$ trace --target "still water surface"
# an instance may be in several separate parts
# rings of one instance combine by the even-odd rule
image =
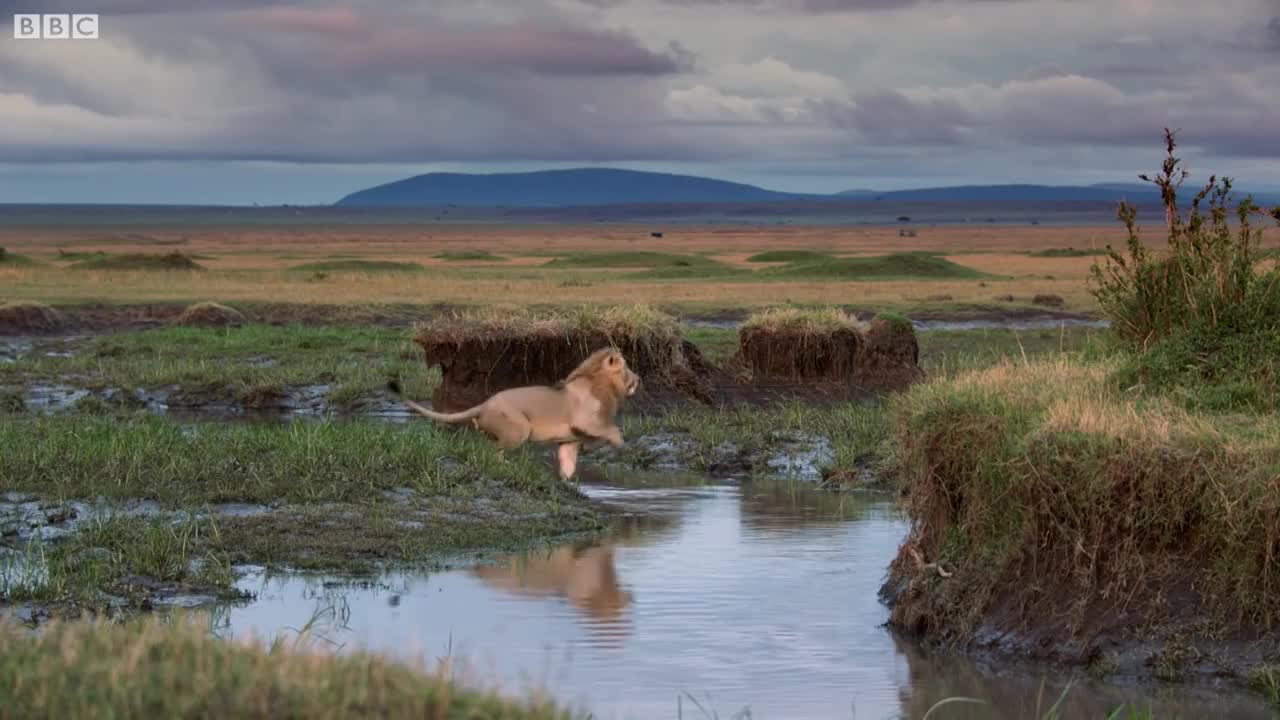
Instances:
[[[311,576],[245,576],[240,586],[259,594],[252,604],[220,609],[217,621],[224,635],[286,636],[316,618],[316,636],[347,649],[366,648],[435,661],[447,656],[485,683],[513,691],[541,689],[600,718],[748,717],[759,718],[921,718],[937,701],[958,695],[983,700],[986,705],[950,704],[935,711],[931,718],[1034,718],[1061,697],[1067,676],[1019,668],[985,670],[965,659],[927,654],[882,626],[889,614],[876,595],[908,524],[889,498],[876,495],[838,497],[791,485],[711,484],[679,487],[586,486],[591,496],[647,515],[605,543],[535,551],[491,565],[438,573],[392,574],[368,584]],[[1272,718],[1257,697],[1233,691],[1138,685],[1121,686],[1078,681],[1059,708],[1061,718],[1102,718],[1124,703],[1151,710],[1154,718]]]

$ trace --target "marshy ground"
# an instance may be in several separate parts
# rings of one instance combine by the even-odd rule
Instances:
[[[828,717],[854,708],[915,718],[948,696],[976,696],[990,702],[981,717],[1096,717],[1122,706],[1141,718],[1194,708],[1193,716],[1265,717],[1259,696],[1193,686],[1166,696],[1147,685],[1122,687],[1035,665],[997,679],[968,661],[927,650],[880,627],[890,616],[877,594],[899,549],[913,525],[895,502],[903,493],[921,508],[923,481],[897,487],[892,478],[939,467],[961,484],[927,496],[968,497],[975,524],[964,531],[1015,552],[1008,520],[1024,517],[999,486],[965,486],[966,461],[988,469],[993,450],[1010,466],[1026,461],[1050,432],[1100,434],[1162,453],[1209,424],[1241,441],[1221,459],[1209,434],[1195,436],[1206,456],[1261,488],[1270,466],[1239,459],[1272,457],[1273,425],[1133,401],[1083,368],[1109,362],[1097,309],[1084,281],[1098,245],[1124,239],[1114,228],[923,228],[905,237],[896,229],[686,228],[654,238],[638,226],[256,228],[160,227],[3,229],[0,329],[0,612],[48,629],[50,619],[98,615],[129,618],[166,606],[188,607],[228,638],[296,630],[435,664],[454,636],[479,665],[499,655],[509,660],[477,679],[512,683],[545,667],[547,650],[579,655],[551,690],[586,707],[696,712],[710,692],[720,713],[748,704],[767,715]],[[501,455],[484,439],[410,418],[386,388],[394,380],[413,398],[428,399],[442,378],[413,342],[413,324],[459,307],[572,304],[583,301],[661,305],[685,321],[684,335],[711,363],[727,364],[739,350],[738,328],[752,310],[777,305],[899,312],[912,320],[928,384],[905,400],[706,407],[693,403],[622,415],[627,448],[587,450],[581,489],[555,482],[547,450],[531,448]],[[227,653],[227,668],[282,667],[276,689],[254,685],[243,697],[306,687],[296,658],[232,644],[207,646],[203,635],[129,623],[125,628],[60,629],[42,636],[107,652]],[[1001,578],[979,573],[983,559],[951,535],[916,544],[976,585],[932,579],[925,595],[893,611],[922,618],[972,610]],[[361,658],[379,669],[367,682],[388,708],[436,707],[426,694],[401,707],[402,688],[425,672]],[[45,662],[47,648],[25,636],[0,674]],[[24,705],[36,713],[68,708],[51,684]],[[925,421],[939,428],[981,426],[993,434],[974,446],[962,432],[928,436]],[[332,659],[305,661],[339,678],[358,666]],[[1097,452],[1098,468],[1151,456]],[[212,299],[231,309],[183,315],[191,303]],[[1069,498],[1076,509],[1105,501],[1106,489]],[[1223,570],[1247,596],[1248,566]],[[156,688],[183,689],[175,677],[156,677]],[[954,628],[979,627],[975,617],[955,615]],[[773,681],[787,673],[789,695]],[[526,717],[557,716],[541,707]]]

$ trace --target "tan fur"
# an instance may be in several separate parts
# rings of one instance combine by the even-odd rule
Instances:
[[[513,449],[527,442],[558,444],[558,460],[561,478],[567,480],[575,475],[578,450],[584,439],[602,439],[617,447],[623,446],[623,437],[615,422],[616,415],[624,399],[635,394],[640,384],[639,376],[630,370],[623,355],[617,349],[607,348],[594,352],[556,386],[530,386],[508,389],[495,394],[481,404],[467,410],[451,414],[437,413],[406,399],[406,405],[421,414],[437,421],[456,424],[469,421],[473,427],[492,437],[503,450]]]

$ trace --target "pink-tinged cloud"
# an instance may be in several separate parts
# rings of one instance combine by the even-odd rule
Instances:
[[[242,13],[236,18],[235,24],[246,30],[298,33],[333,34],[367,34],[371,29],[370,24],[353,10],[349,8],[307,8],[283,6]]]
[[[384,16],[376,20],[347,8],[324,8],[279,7],[236,14],[233,24],[243,31],[295,39],[323,35],[323,42],[310,48],[311,60],[321,65],[329,63],[348,68],[371,67],[408,70],[425,67],[498,68],[562,75],[661,75],[679,72],[687,59],[676,50],[663,54],[647,49],[628,33],[608,30],[589,30],[529,23],[501,26],[453,26],[425,25],[411,19],[400,23]]]

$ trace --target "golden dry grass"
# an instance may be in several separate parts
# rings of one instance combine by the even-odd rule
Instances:
[[[1068,309],[1085,310],[1093,307],[1083,277],[1026,278],[982,281],[780,281],[630,280],[608,271],[559,271],[530,277],[508,272],[479,276],[441,270],[412,276],[332,272],[322,280],[314,280],[304,274],[256,270],[210,271],[194,278],[163,273],[102,273],[39,268],[0,270],[3,300],[60,303],[108,301],[123,302],[190,302],[216,297],[220,302],[373,303],[435,303],[486,304],[501,301],[516,303],[642,303],[697,307],[736,307],[753,308],[790,303],[855,305],[886,309],[914,308],[932,296],[945,295],[960,304],[992,304],[1000,296],[1011,295],[1023,301],[1040,292],[1064,296]]]
[[[758,227],[679,227],[653,239],[642,226],[380,226],[241,228],[185,228],[102,231],[91,229],[0,229],[0,245],[48,263],[41,266],[0,269],[0,300],[26,300],[58,303],[96,301],[139,302],[188,302],[210,298],[225,302],[284,301],[303,303],[489,303],[502,299],[516,303],[643,303],[696,307],[761,307],[790,303],[855,305],[900,310],[941,302],[987,305],[1008,294],[1024,302],[1036,294],[1060,294],[1070,310],[1093,310],[1085,281],[1092,257],[1030,257],[1026,252],[1061,247],[1088,248],[1124,240],[1121,227],[993,227],[925,228],[914,238],[897,237],[897,228]],[[558,255],[602,250],[701,253],[735,268],[765,269],[745,261],[753,252],[802,248],[847,256],[918,250],[944,251],[950,261],[1008,279],[850,282],[795,279],[781,281],[734,278],[642,279],[628,277],[633,268],[552,269],[539,267]],[[59,251],[123,253],[178,250],[199,255],[209,271],[197,277],[180,277],[165,273],[68,271]],[[288,267],[338,258],[420,263],[428,270],[415,276],[333,272],[322,278],[287,272]],[[481,249],[508,258],[501,262],[447,262],[436,254]],[[1280,238],[1280,231],[1270,229],[1268,245]],[[1150,233],[1150,243],[1160,245],[1159,233]]]

